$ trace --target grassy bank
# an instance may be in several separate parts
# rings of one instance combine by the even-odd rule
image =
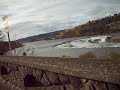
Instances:
[[[98,57],[100,58],[105,59],[117,60],[120,60],[120,54],[115,52],[109,52],[106,56],[102,57]],[[87,52],[87,53],[80,55],[79,58],[86,59],[90,59],[99,58],[92,52]]]

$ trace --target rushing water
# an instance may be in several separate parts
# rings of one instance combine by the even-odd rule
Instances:
[[[41,56],[58,57],[65,56],[76,57],[80,56],[80,55],[88,52],[92,52],[96,54],[98,56],[103,56],[109,53],[110,52],[115,52],[120,53],[120,43],[108,42],[104,42],[100,41],[96,43],[92,43],[87,41],[91,38],[86,37],[82,38],[84,37],[79,37],[77,38],[72,38],[62,39],[56,40],[42,41],[27,43],[26,42],[22,48],[20,48],[16,49],[16,51],[17,55],[21,55],[24,51],[25,53],[26,51],[27,55],[32,56]],[[15,53],[14,49],[13,52],[14,53]]]
[[[120,43],[116,42],[112,42],[111,38],[110,40],[108,40],[106,39],[110,37],[106,36],[97,36],[99,37],[95,37],[83,38],[84,39],[78,38],[74,40],[64,42],[60,44],[56,45],[56,47],[61,48],[104,48],[111,47],[109,48],[114,47],[120,47]]]

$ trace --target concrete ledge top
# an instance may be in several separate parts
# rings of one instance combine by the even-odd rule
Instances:
[[[50,71],[63,74],[79,77],[84,78],[95,80],[106,82],[117,84],[120,84],[120,60],[111,60],[95,59],[97,60],[91,59],[85,59],[69,58],[57,58],[53,57],[55,58],[45,57],[23,57],[15,56],[17,57],[4,56],[0,56],[0,60],[1,62],[5,62],[14,64],[28,67],[33,68],[34,68]]]

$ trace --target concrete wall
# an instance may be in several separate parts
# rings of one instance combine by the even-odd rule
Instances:
[[[14,62],[14,58],[12,57],[11,59],[10,57],[6,59],[6,58],[1,57],[0,60],[0,74],[3,79],[5,79],[4,83],[5,82],[8,83],[8,82],[13,84],[12,86],[11,84],[12,90],[120,90],[120,86],[119,81],[120,79],[118,78],[118,80],[114,80],[114,83],[109,80],[103,80],[105,81],[101,80],[103,79],[97,80],[96,79],[97,76],[92,76],[96,78],[94,79],[86,78],[86,76],[82,77],[76,75],[70,74],[66,74],[63,72],[62,71],[60,67],[59,70],[55,71],[50,70],[46,70],[46,68],[44,65],[45,69],[43,67],[39,68],[32,67],[35,65],[28,66],[28,64],[25,65],[25,63],[23,60],[23,64],[22,66],[19,62],[17,63]],[[119,71],[118,71],[114,77],[119,77],[120,76]],[[94,74],[94,72],[92,71],[90,76]],[[10,61],[12,58],[13,63]],[[75,62],[76,61],[73,61],[73,66]],[[112,78],[111,77],[110,75],[108,76],[108,75],[106,76]],[[28,63],[32,63],[34,64],[36,63],[30,62]],[[74,71],[68,71],[72,73]],[[23,59],[23,58],[18,57],[18,58]],[[117,62],[119,66],[120,63]],[[106,81],[110,81],[111,82],[106,82]],[[84,73],[80,73],[78,74],[82,74]],[[107,66],[109,65],[107,64],[106,64]],[[87,73],[83,74],[86,75],[86,74]],[[28,59],[30,58],[29,56]],[[38,58],[33,58],[36,59]],[[43,60],[42,57],[41,59]],[[79,68],[81,67],[80,65]],[[110,63],[109,61],[108,63]],[[48,64],[50,64],[49,62]],[[64,69],[63,67],[62,69]],[[96,73],[95,75],[97,75]],[[107,77],[106,79],[108,79]],[[62,64],[62,61],[61,62]],[[41,63],[42,65],[42,62]],[[115,71],[114,72],[115,74]]]

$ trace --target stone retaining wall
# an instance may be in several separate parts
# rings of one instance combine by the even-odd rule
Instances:
[[[101,68],[102,70],[99,69],[100,63],[101,62],[95,61],[94,62],[94,63],[90,63],[90,61],[88,61],[85,62],[85,60],[81,61],[74,59],[50,58],[44,59],[46,58],[42,58],[41,59],[38,63],[37,59],[38,61],[40,58],[32,58],[28,57],[29,61],[28,63],[25,56],[25,58],[17,57],[15,59],[12,57],[8,58],[4,58],[0,57],[0,73],[2,78],[6,79],[7,80],[0,79],[6,84],[13,90],[119,90],[120,88],[120,76],[119,65],[120,65],[119,61],[114,62],[112,61],[103,61]],[[106,74],[102,77],[101,77],[106,69],[108,74],[109,75]],[[88,70],[85,72],[88,72],[88,75],[82,71],[78,71],[81,70]],[[109,68],[113,70],[110,70],[108,68],[110,64],[112,68]],[[97,68],[98,70],[100,70],[99,73],[96,73]],[[76,60],[70,64],[71,60]],[[7,78],[3,78],[5,74]],[[33,62],[33,59],[36,59],[36,61]],[[114,65],[118,65],[119,66],[114,66]],[[102,67],[107,67],[107,69],[105,68]],[[91,62],[93,62],[93,60],[91,60]],[[104,80],[102,79],[100,78],[104,78]],[[56,61],[53,63],[51,62]],[[91,70],[91,71],[87,71],[89,70]],[[101,74],[101,75],[98,74],[102,73]],[[93,78],[94,76],[95,78],[95,79]],[[59,60],[62,59],[61,61]],[[45,61],[40,61],[43,60]],[[80,66],[83,65],[85,66]],[[4,71],[5,73],[2,72]],[[65,73],[68,72],[70,73]],[[97,76],[97,81],[96,79]],[[59,69],[58,67],[59,65]],[[84,73],[84,77],[83,75]],[[112,74],[112,78],[111,76]]]

